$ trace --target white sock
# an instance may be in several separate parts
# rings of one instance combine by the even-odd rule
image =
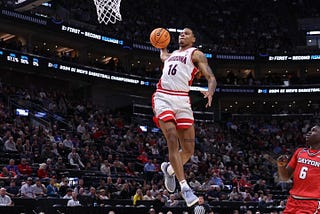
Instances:
[[[171,176],[175,173],[173,168],[171,164],[167,167],[167,171],[170,176]]]
[[[181,189],[186,188],[190,188],[186,180],[184,180],[186,179],[182,180],[179,182]]]

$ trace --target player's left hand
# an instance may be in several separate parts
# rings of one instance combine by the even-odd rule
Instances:
[[[206,108],[211,107],[212,99],[213,94],[208,92],[209,91],[200,91],[204,96],[205,100],[207,97],[208,101],[206,105]]]

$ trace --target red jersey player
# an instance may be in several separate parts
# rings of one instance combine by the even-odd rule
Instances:
[[[277,160],[278,168],[278,172],[281,180],[288,180],[293,174],[293,186],[289,193],[290,195],[287,202],[286,207],[283,213],[286,214],[298,213],[311,214],[315,214],[320,213],[320,181],[319,177],[320,173],[320,126],[313,126],[306,136],[306,141],[309,147],[307,148],[298,148],[294,153],[291,159],[288,164],[288,157],[284,155],[280,156]]]

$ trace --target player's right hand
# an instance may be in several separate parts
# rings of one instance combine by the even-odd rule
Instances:
[[[280,166],[286,166],[289,160],[289,157],[286,155],[280,155],[277,159],[277,165]]]

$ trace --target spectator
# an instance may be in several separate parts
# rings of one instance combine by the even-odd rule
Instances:
[[[130,188],[129,183],[124,183],[124,184],[121,191],[120,192],[120,199],[130,199],[132,195],[131,189]]]
[[[212,177],[211,178],[209,182],[211,185],[216,185],[220,187],[222,189],[224,188],[224,184],[222,179],[220,179],[222,178],[218,176],[218,173],[214,172]]]
[[[45,144],[44,147],[41,152],[40,159],[40,160],[44,162],[49,158],[49,159],[53,159],[55,156],[56,155],[52,152],[51,147],[50,145]]]
[[[168,190],[164,189],[166,190],[161,189],[160,188],[159,193],[161,196],[161,197],[165,203],[170,199],[169,196],[170,198]]]
[[[191,188],[195,190],[195,191],[199,190],[200,186],[201,188],[201,183],[197,180],[195,175],[194,174],[194,173],[191,174],[190,172],[190,178],[191,176],[189,184]]]
[[[159,192],[158,186],[156,184],[152,184],[151,190],[150,190],[152,197],[153,195],[154,199]]]
[[[7,189],[7,195],[9,195],[11,197],[15,197],[19,196],[20,192],[20,187],[17,187],[16,182],[15,180],[11,180],[10,185]]]
[[[9,161],[9,165],[6,166],[6,168],[7,168],[9,172],[14,172],[17,176],[18,179],[20,177],[20,173],[18,169],[17,165],[15,165],[15,161],[14,159],[10,159]]]
[[[163,195],[159,192],[156,196],[154,200],[154,203],[153,204],[156,209],[160,209],[165,205],[166,201],[162,196]]]
[[[79,190],[79,194],[78,192],[77,197],[78,199],[82,205],[86,205],[87,204],[87,200],[88,196],[87,198],[87,193],[86,193],[84,188],[80,188]]]
[[[123,185],[122,178],[120,177],[118,177],[116,181],[115,186],[118,192],[119,191],[121,190]]]
[[[11,180],[15,180],[17,177],[17,176],[14,171],[8,171],[8,170],[5,166],[4,168],[3,166],[2,171],[0,174],[0,181],[3,182],[3,185],[9,185],[9,184]]]
[[[40,179],[41,178],[36,178],[35,180],[35,184],[34,184],[31,186],[34,194],[35,194],[35,197],[40,198],[46,197],[47,190],[44,184],[43,185]]]
[[[56,186],[56,181],[53,177],[52,179],[51,177],[50,182],[47,186],[46,189],[47,187],[47,196],[50,197],[57,198],[59,197],[58,188]]]
[[[21,197],[26,198],[35,198],[35,196],[32,186],[32,180],[34,180],[30,177],[28,177],[26,181],[26,183],[21,186]]]
[[[280,204],[276,207],[279,208],[285,208],[285,202],[286,201],[282,200],[278,203]]]
[[[118,191],[117,187],[115,185],[112,180],[112,177],[108,176],[110,177],[107,177],[106,188],[108,192],[112,195],[114,193]]]
[[[247,176],[244,174],[242,174],[238,184],[241,188],[251,188],[252,184],[251,185],[250,181],[248,181]]]
[[[66,136],[66,138],[63,142],[63,147],[69,150],[70,150],[74,147],[73,144],[71,137],[68,133]],[[60,144],[59,148],[60,146],[60,150],[62,146]],[[60,151],[59,153],[61,154]],[[59,152],[59,149],[58,150]]]
[[[25,139],[25,143],[22,146],[23,149],[22,156],[29,159],[33,156],[33,149],[30,143],[30,140],[29,139]]]
[[[273,198],[273,194],[269,193],[267,195],[266,201],[267,205],[272,206],[274,201]]]
[[[148,154],[147,153],[143,151],[137,158],[137,161],[138,159],[141,163],[145,164],[149,161],[148,158]]]
[[[16,148],[18,153],[21,154],[22,154],[23,150],[23,145],[22,138],[18,137],[16,141]]]
[[[73,197],[73,190],[69,188],[69,190],[68,188],[65,194],[64,194],[62,198],[65,199],[69,199],[70,201]]]
[[[87,196],[88,198],[89,196],[88,205],[89,206],[95,206],[93,205],[98,204],[99,200],[99,198],[95,187],[91,186],[89,190],[89,192]]]
[[[5,141],[4,146],[4,150],[7,152],[16,152],[18,151],[16,147],[16,142],[15,144],[14,139],[11,135],[7,141]]]
[[[83,134],[81,136],[81,140],[84,144],[89,145],[91,142],[92,144],[92,141],[90,133],[86,130],[85,130]]]
[[[146,177],[145,178],[148,183],[150,183],[154,176],[156,172],[156,170],[155,166],[152,161],[152,159],[149,159],[147,163],[144,164],[144,172]]]
[[[110,199],[110,197],[106,195],[106,190],[104,189],[100,189],[98,193],[99,193],[98,196],[99,199],[102,200],[106,200]]]
[[[151,194],[150,190],[146,190],[146,194],[143,196],[143,200],[150,200],[148,201],[153,200],[154,200],[154,198]]]
[[[111,164],[114,162],[113,157],[113,155],[112,154],[108,154],[107,159],[107,161]]]
[[[82,187],[83,191],[85,187],[84,185],[84,181],[81,177],[78,181],[78,185],[74,188],[74,192],[76,192],[79,196],[79,192]]]
[[[69,164],[74,167],[76,167],[74,168],[80,170],[80,167],[84,168],[85,167],[81,160],[80,156],[77,152],[77,149],[76,148],[72,148],[71,154],[70,152],[68,156]]]
[[[241,192],[243,199],[243,201],[246,202],[251,202],[253,199],[250,193],[251,192],[246,191],[242,193]]]
[[[37,171],[37,176],[41,179],[46,180],[50,177],[49,176],[47,169],[47,165],[46,163],[43,163],[39,164],[39,167]]]
[[[20,163],[17,167],[18,167],[18,171],[19,171],[23,179],[24,178],[31,176],[32,170],[32,169],[27,162],[26,158],[21,158],[21,162]]]
[[[103,189],[107,188],[106,185],[105,179],[103,178],[101,178],[99,182],[99,186],[97,187],[98,191],[99,189]]]
[[[59,156],[56,163],[55,162],[54,170],[57,171],[65,170],[67,169],[65,164],[63,160],[63,157],[61,156]]]
[[[166,204],[167,207],[178,207],[179,205],[179,201],[175,199],[175,195],[174,194],[170,194],[169,198],[170,197],[167,201]]]
[[[238,192],[238,188],[237,187],[233,187],[231,192],[229,193],[228,200],[231,201],[238,201],[242,200],[242,194]]]
[[[160,172],[161,168],[160,163],[159,165],[158,160],[159,159],[155,158],[153,160],[154,167],[155,165],[155,170],[156,172]]]
[[[234,195],[238,195],[239,194],[239,190],[240,190],[239,186],[234,186],[233,184],[233,186],[230,193],[229,192],[229,196],[231,199]]]
[[[111,171],[110,162],[109,164],[108,160],[103,160],[105,161],[101,164],[100,169],[100,171],[104,174],[108,176],[111,176]]]
[[[259,179],[255,185],[254,184],[253,190],[254,192],[258,192],[260,191],[265,192],[267,188],[266,184],[266,180],[262,179]]]
[[[190,160],[193,164],[199,164],[200,163],[199,156],[198,157],[197,153],[193,153],[195,154],[191,155]]]
[[[4,188],[0,188],[0,206],[13,206],[12,200],[11,200],[10,196],[6,195],[6,189]]]
[[[86,125],[84,120],[81,120],[80,124],[77,126],[77,132],[82,135],[84,132],[85,134],[86,129]]]
[[[211,185],[207,192],[206,191],[206,196],[208,199],[208,200],[212,201],[210,200],[215,201],[219,201],[220,199],[221,189],[220,187],[215,185]]]
[[[51,151],[54,155],[54,159],[55,158],[60,156],[58,149],[58,144],[56,143],[52,143],[52,147]]]
[[[68,154],[70,150],[71,152],[71,147],[69,151],[69,147],[64,146],[64,143],[60,142],[58,145],[57,149],[59,154],[60,154],[61,157],[66,157]]]
[[[51,158],[47,158],[46,161],[46,169],[49,176],[50,177],[54,176],[56,175],[55,168],[53,162]]]
[[[136,205],[136,202],[139,200],[143,200],[143,194],[141,189],[139,189],[141,188],[137,189],[135,195],[133,197],[133,205]]]
[[[254,193],[252,199],[253,202],[259,202],[259,193]]]
[[[156,212],[154,208],[150,208],[148,213],[151,214],[156,214]]]
[[[61,196],[65,196],[67,194],[67,190],[71,189],[70,188],[69,182],[68,178],[62,178],[62,181],[59,188],[59,195]]]
[[[82,206],[77,198],[77,193],[73,192],[72,193],[72,199],[71,199],[67,202],[67,206],[70,207]]]
[[[131,176],[135,176],[139,175],[139,172],[136,172],[134,169],[134,164],[132,162],[128,162],[126,167],[125,168],[126,175]]]
[[[198,205],[195,206],[193,210],[194,210],[194,214],[214,214],[210,206],[206,203],[203,195],[200,195],[199,198]]]

